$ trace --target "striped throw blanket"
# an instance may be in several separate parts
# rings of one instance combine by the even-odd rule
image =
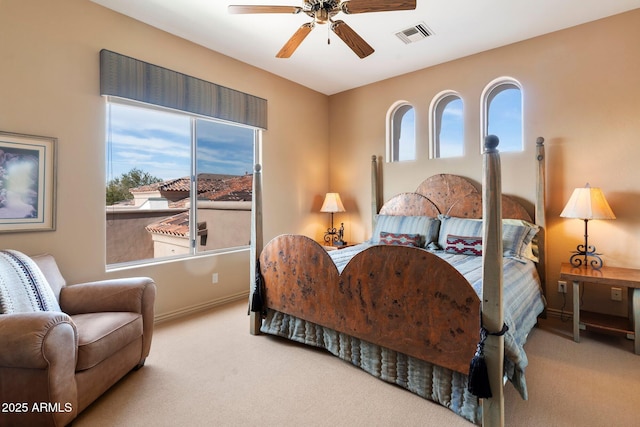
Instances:
[[[32,259],[20,252],[13,250],[0,250],[0,314],[43,311],[61,311],[57,300],[52,290],[38,266]]]

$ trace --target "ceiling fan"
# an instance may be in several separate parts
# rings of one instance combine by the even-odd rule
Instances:
[[[408,10],[414,10],[416,6],[416,0],[395,1],[375,0],[303,0],[303,6],[235,5],[230,5],[227,10],[232,14],[283,13],[297,14],[302,12],[313,18],[313,21],[303,24],[286,43],[277,54],[277,58],[289,58],[315,26],[317,24],[330,24],[329,28],[361,58],[365,58],[373,53],[374,49],[350,27],[343,20],[333,20],[334,16],[341,12],[348,14]]]

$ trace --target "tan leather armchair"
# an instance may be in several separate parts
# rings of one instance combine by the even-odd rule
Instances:
[[[63,426],[68,424],[84,409],[130,371],[142,367],[149,352],[153,333],[155,285],[152,279],[143,277],[110,280],[67,286],[52,255],[31,257],[39,266],[58,299],[62,312],[0,314],[0,406],[0,426]]]

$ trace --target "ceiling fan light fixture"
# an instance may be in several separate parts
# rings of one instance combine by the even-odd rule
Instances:
[[[348,14],[376,12],[384,12],[406,10],[412,10],[416,8],[416,0],[398,0],[394,1],[382,0],[303,0],[303,7],[289,6],[247,5],[231,5],[227,7],[230,14],[271,13],[291,13],[296,14],[302,11],[314,20],[302,25],[277,54],[277,58],[289,58],[316,24],[331,24],[329,28],[358,56],[362,59],[372,54],[374,50],[367,42],[342,20],[333,20],[334,16],[341,12]]]

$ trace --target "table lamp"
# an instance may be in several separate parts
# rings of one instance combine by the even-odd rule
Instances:
[[[595,246],[589,246],[588,241],[588,221],[595,219],[615,219],[615,216],[605,198],[600,188],[591,187],[587,182],[584,188],[576,188],[573,192],[570,198],[560,216],[566,218],[575,218],[584,220],[584,245],[578,245],[570,259],[570,263],[575,267],[586,267],[590,266],[594,269],[598,270],[603,267],[603,262],[596,250]],[[594,258],[588,262],[588,257]]]
[[[327,193],[320,211],[332,214],[331,215],[331,224],[324,236],[325,242],[337,246],[344,245],[343,236],[343,228],[342,226],[339,233],[333,225],[333,215],[337,212],[346,212],[338,193]]]

